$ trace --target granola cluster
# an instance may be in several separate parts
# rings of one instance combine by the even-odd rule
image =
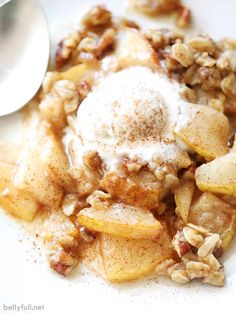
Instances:
[[[56,63],[56,67],[59,69],[63,66],[69,61],[73,64],[88,63],[96,63],[112,46],[115,40],[116,32],[115,25],[113,25],[111,12],[107,10],[104,6],[100,5],[98,6],[92,7],[90,11],[85,15],[81,22],[81,26],[79,30],[76,30],[66,36],[59,44],[55,59]]]
[[[236,72],[235,62],[236,42],[233,40],[225,39],[217,43],[213,39],[206,35],[199,35],[188,38],[185,38],[180,34],[164,29],[161,30],[149,30],[145,33],[146,37],[150,42],[158,54],[163,66],[167,73],[191,89],[191,93],[194,100],[201,104],[209,105],[217,110],[229,113],[236,113]]]
[[[166,260],[157,267],[156,272],[160,275],[166,275],[176,282],[182,284],[186,283],[194,279],[202,279],[202,282],[218,286],[224,286],[224,274],[222,266],[217,259],[214,254],[221,246],[222,242],[218,234],[213,234],[204,228],[191,224],[187,224],[182,231],[178,231],[172,240],[172,244],[180,259],[179,263],[172,259]]]

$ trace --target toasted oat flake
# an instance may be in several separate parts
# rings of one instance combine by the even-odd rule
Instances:
[[[219,235],[218,234],[215,234],[211,235],[205,239],[204,244],[200,247],[199,247],[198,251],[198,255],[201,259],[207,256],[212,253],[215,248],[217,244],[220,239]]]
[[[193,54],[189,48],[188,47],[188,46],[182,43],[177,43],[172,46],[172,52],[173,56],[179,63],[185,67],[187,67],[193,64],[194,60],[194,58]]]
[[[187,275],[187,272],[183,270],[176,270],[172,273],[171,278],[172,280],[180,284],[184,284],[189,282],[190,281]]]

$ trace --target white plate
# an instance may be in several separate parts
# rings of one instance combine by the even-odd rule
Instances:
[[[133,283],[111,286],[87,271],[77,270],[75,274],[66,279],[49,270],[48,266],[43,255],[32,237],[14,220],[0,210],[0,228],[1,232],[0,241],[0,313],[7,313],[3,306],[27,304],[44,306],[44,311],[25,311],[25,313],[80,313],[86,314],[95,313],[137,313],[146,313],[150,314],[157,313],[219,313],[236,314],[236,308],[235,300],[236,294],[236,243],[234,243],[224,258],[224,262],[227,281],[225,287],[221,288],[206,286],[196,283],[185,286],[178,286],[168,280],[158,279],[143,280]],[[206,32],[217,38],[228,36],[236,37],[236,27],[235,20],[236,0],[207,0],[203,1],[191,0],[184,2],[194,11],[195,30]],[[94,0],[41,0],[48,17],[52,35],[53,43],[57,42],[67,32],[90,5],[101,2]],[[19,121],[19,115],[14,115],[0,120],[0,141],[5,134],[14,136],[18,134],[15,122]],[[127,12],[125,8],[126,2],[122,0],[101,0],[118,15],[124,14],[134,19],[134,13]],[[149,20],[137,14],[136,19],[145,27],[152,26],[164,26],[173,22],[164,20]]]

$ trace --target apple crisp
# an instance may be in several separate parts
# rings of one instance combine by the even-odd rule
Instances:
[[[21,150],[18,160],[13,162],[0,158],[0,204],[10,213],[26,221],[32,221],[36,215],[44,215],[40,236],[44,244],[50,267],[60,274],[66,276],[83,260],[96,272],[110,282],[131,281],[152,273],[167,276],[177,283],[184,284],[196,279],[212,285],[223,286],[225,279],[220,257],[228,248],[235,234],[236,222],[236,148],[232,118],[236,112],[236,42],[227,38],[218,42],[205,35],[198,35],[187,38],[183,35],[168,29],[151,29],[143,31],[137,23],[123,18],[115,18],[105,6],[100,5],[91,8],[82,19],[79,27],[63,38],[58,45],[55,57],[55,70],[47,73],[40,92],[36,124],[30,138]],[[189,21],[190,12],[177,1],[133,1],[132,5],[141,12],[149,14],[177,11],[179,21],[183,27]]]

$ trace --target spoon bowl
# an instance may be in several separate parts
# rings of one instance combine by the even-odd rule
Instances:
[[[11,113],[19,109],[27,103],[37,92],[42,82],[48,64],[50,47],[50,39],[48,25],[46,18],[40,4],[37,0],[12,0],[3,2],[2,6],[0,0],[0,116]]]

